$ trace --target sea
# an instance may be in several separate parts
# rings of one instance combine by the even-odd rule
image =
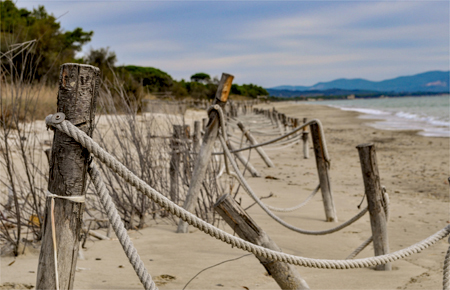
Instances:
[[[318,105],[325,105],[347,111],[355,111],[363,114],[359,118],[368,119],[375,119],[379,121],[368,122],[368,125],[378,129],[389,130],[420,130],[417,134],[425,136],[450,138],[450,95],[441,95],[439,96],[389,97],[370,99],[336,100],[326,100],[314,103]]]

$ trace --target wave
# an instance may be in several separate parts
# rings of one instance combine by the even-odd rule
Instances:
[[[432,116],[403,111],[389,111],[385,110],[356,107],[346,107],[334,105],[327,105],[345,111],[355,111],[364,114],[364,115],[360,117],[372,119],[384,119],[385,121],[375,123],[370,125],[379,129],[398,130],[423,130],[419,134],[424,136],[437,137],[450,137],[450,121]]]
[[[401,111],[394,114],[397,116],[401,118],[403,118],[418,121],[422,121],[428,123],[432,125],[448,127],[450,127],[450,122],[437,119],[433,117],[429,116],[421,116],[417,114],[406,112]]]

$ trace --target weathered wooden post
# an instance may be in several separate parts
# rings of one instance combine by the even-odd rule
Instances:
[[[46,207],[42,230],[43,234],[37,272],[36,289],[57,289],[57,277],[59,281],[59,289],[73,289],[83,215],[84,204],[60,198],[54,198],[54,212],[51,211],[51,198],[47,198]],[[65,114],[65,120],[69,121],[91,137],[94,129],[94,122],[96,103],[98,93],[100,69],[89,65],[68,63],[62,65],[60,71],[57,111]],[[51,153],[48,189],[51,193],[60,196],[84,196],[86,192],[88,164],[90,153],[65,133],[55,130]],[[57,256],[56,259],[53,244],[51,220],[52,215],[54,218]],[[58,277],[55,272],[55,260],[57,261]]]
[[[252,145],[258,145],[258,143],[251,133],[247,130],[246,129],[244,125],[240,122],[238,122],[238,126],[243,133]],[[268,167],[275,167],[273,163],[261,147],[256,147],[255,149],[260,156],[264,161]]]
[[[319,177],[320,187],[322,195],[326,218],[327,221],[332,222],[337,222],[337,218],[334,204],[332,194],[330,181],[329,176],[329,166],[328,162],[325,157],[322,139],[319,126],[316,122],[310,125],[310,129],[312,136],[315,158]]]
[[[234,153],[239,161],[242,163],[245,168],[249,170],[249,171],[253,177],[260,177],[260,175],[259,173],[253,166],[248,159],[247,161],[246,159],[243,155],[242,152],[237,152],[235,153]],[[227,145],[230,151],[231,151],[235,150],[234,146],[233,146],[229,140],[228,139]]]
[[[177,203],[179,199],[179,177],[181,169],[181,152],[184,148],[183,144],[185,137],[186,126],[178,125],[173,125],[173,129],[172,138],[170,142],[172,151],[171,154],[171,158],[169,166],[170,184],[170,197],[173,202]]]
[[[255,222],[229,194],[225,194],[219,198],[214,207],[215,209],[233,230],[240,237],[254,244],[273,250],[282,252],[281,250],[276,244]],[[300,275],[292,265],[286,263],[274,261],[268,259],[257,255],[256,257],[266,269],[269,275],[271,275],[280,287],[282,289],[310,289],[307,283],[302,279]]]
[[[384,201],[380,180],[376,155],[375,145],[371,143],[366,144],[361,144],[357,146],[360,159],[362,173],[364,182],[365,192],[367,199],[370,217],[373,241],[375,256],[389,254],[389,242],[388,238],[385,212],[383,207]],[[391,263],[376,266],[375,270],[380,270],[391,271]]]
[[[308,159],[309,157],[309,147],[308,136],[309,132],[306,129],[306,125],[303,129],[302,136],[303,143],[303,147],[304,159]],[[307,121],[307,118],[303,118],[303,123],[304,125]]]
[[[195,162],[192,178],[190,184],[183,207],[185,209],[191,212],[194,210],[195,202],[200,191],[201,186],[213,148],[214,142],[216,141],[219,131],[219,122],[220,122],[218,113],[213,109],[209,114],[209,122],[208,122],[202,144],[198,155]],[[226,104],[231,87],[233,76],[225,73],[223,73],[215,96],[214,103],[223,108]],[[188,227],[187,223],[180,219],[178,224],[177,233],[187,233]]]
[[[208,118],[202,118],[202,129],[205,133],[206,130],[206,126],[208,121]]]
[[[199,121],[194,121],[194,125],[193,144],[193,150],[194,154],[198,154],[200,148],[201,130],[201,122]]]

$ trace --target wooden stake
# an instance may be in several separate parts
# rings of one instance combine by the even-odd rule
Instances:
[[[361,144],[356,147],[359,154],[362,172],[370,217],[374,248],[375,256],[389,254],[389,245],[386,222],[386,216],[383,207],[383,198],[376,155],[375,145],[371,143],[367,144]],[[376,270],[391,271],[391,263],[376,266]]]
[[[171,154],[171,158],[169,166],[170,184],[170,197],[173,202],[177,204],[179,197],[179,176],[181,169],[180,162],[181,164],[180,151],[182,147],[180,143],[181,143],[182,136],[183,126],[179,125],[173,125],[173,129],[171,143],[171,147],[172,151]]]
[[[258,143],[251,133],[247,130],[246,129],[244,125],[240,122],[238,122],[238,126],[252,145],[257,145]],[[268,167],[275,167],[273,163],[261,147],[256,147],[255,149],[264,161]]]
[[[193,144],[193,150],[194,154],[198,154],[200,148],[201,130],[201,122],[199,121],[195,121],[194,124]]]
[[[246,169],[247,168],[253,177],[260,177],[261,175],[259,173],[253,166],[248,159],[243,156],[242,152],[237,152],[235,153],[234,153],[238,159],[243,165]],[[235,150],[234,146],[228,140],[227,145],[228,147],[230,151],[231,151]]]
[[[98,68],[89,65],[85,65],[68,63],[61,66],[60,74],[57,111],[65,114],[65,119],[69,121],[91,137],[93,132],[96,103],[98,92],[100,72]],[[48,186],[48,190],[55,195],[68,196],[85,195],[87,182],[87,170],[90,153],[65,133],[55,130],[53,144]],[[84,207],[84,204],[77,203],[67,200],[55,198],[54,204],[55,229],[59,278],[59,289],[73,289],[75,272],[77,260]],[[51,223],[51,202],[49,197],[46,203],[45,217],[43,224],[43,235],[37,273],[36,289],[56,289],[55,267]]]
[[[304,127],[302,133],[303,147],[304,159],[308,159],[309,157],[309,147],[308,136],[309,132],[307,130],[306,132],[306,127]],[[307,121],[307,118],[303,118],[303,123],[304,125]]]
[[[195,206],[195,202],[200,191],[201,186],[213,148],[213,146],[219,132],[219,114],[213,110],[209,114],[209,122],[208,122],[202,144],[197,158],[195,162],[194,169],[190,185],[183,208],[191,212],[193,212]],[[223,109],[228,99],[228,97],[231,87],[232,81],[234,77],[231,75],[223,73],[215,97],[214,104],[218,104]],[[188,224],[180,219],[177,230],[177,233],[187,233],[188,228]]]
[[[327,160],[325,160],[322,138],[319,131],[319,126],[315,123],[310,125],[314,149],[315,159],[319,177],[320,187],[322,195],[326,218],[327,222],[337,222],[337,218],[334,204],[332,194],[331,187],[328,170],[329,170]]]
[[[255,222],[229,194],[225,194],[219,198],[214,207],[215,209],[222,217],[238,236],[254,244],[273,250],[281,252],[281,250],[275,243]],[[282,289],[310,289],[306,282],[302,279],[300,275],[292,265],[286,263],[273,261],[257,255],[256,257],[266,269],[269,275],[271,275],[280,287]]]

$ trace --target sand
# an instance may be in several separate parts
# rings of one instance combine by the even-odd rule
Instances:
[[[449,138],[421,137],[412,131],[386,131],[374,129],[366,124],[374,120],[359,119],[357,113],[312,104],[272,103],[259,107],[274,108],[292,117],[320,119],[325,129],[325,134],[331,159],[331,184],[339,223],[347,220],[356,214],[364,192],[358,153],[355,147],[360,143],[375,142],[382,185],[386,186],[391,202],[391,218],[388,225],[389,241],[391,251],[402,249],[424,239],[448,225],[450,221],[448,206],[449,194]],[[254,256],[235,248],[219,241],[190,226],[189,234],[175,234],[176,226],[160,220],[139,231],[129,231],[130,236],[151,275],[161,289],[182,289],[188,281],[205,268],[185,289],[280,289]],[[431,248],[402,260],[392,263],[393,270],[389,272],[377,271],[371,268],[348,270],[326,270],[295,267],[312,289],[441,289],[443,261],[449,243],[444,239]],[[298,203],[308,196],[319,183],[312,149],[308,160],[303,158],[302,145],[298,144],[282,150],[266,152],[275,164],[275,168],[267,168],[254,151],[251,155],[252,164],[262,173],[262,178],[252,178],[246,175],[250,184],[258,196],[266,196],[273,192],[273,197],[263,200],[267,204],[280,207],[288,207]],[[334,234],[323,236],[307,236],[290,231],[274,221],[256,205],[247,210],[251,216],[286,253],[314,258],[331,259],[343,259],[371,235],[369,216],[365,216],[354,224]],[[116,238],[109,241],[88,240],[83,258],[78,260],[75,284],[75,289],[143,289]],[[38,248],[28,247],[25,254],[18,257],[1,257],[0,289],[25,288],[35,285],[38,255]],[[327,229],[338,224],[326,222],[321,198],[319,193],[309,204],[297,211],[277,214],[285,220],[298,227],[311,230]],[[249,206],[253,201],[242,191],[238,195],[244,207]],[[357,258],[373,256],[373,246],[368,246]],[[206,268],[230,259],[236,259],[211,268]],[[233,233],[229,227],[222,224],[223,230]],[[279,179],[264,179],[268,175]]]

